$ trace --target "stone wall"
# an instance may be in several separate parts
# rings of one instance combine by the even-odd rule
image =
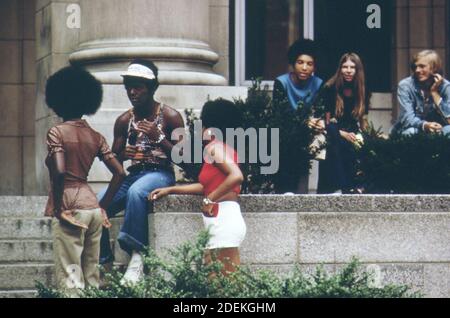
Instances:
[[[410,285],[414,290],[420,290],[429,297],[450,297],[450,196],[432,195],[423,196],[403,195],[390,196],[376,195],[350,196],[310,195],[284,196],[277,195],[243,195],[240,199],[244,218],[247,225],[247,235],[241,249],[241,262],[254,268],[266,268],[285,275],[297,264],[308,273],[322,262],[330,274],[341,268],[354,256],[358,257],[366,267],[375,272],[379,284],[393,283]],[[38,280],[46,284],[53,282],[53,258],[50,219],[43,217],[46,197],[4,197],[0,198],[0,297],[20,297],[33,295],[34,281]],[[199,212],[200,197],[186,196],[170,196],[155,203],[154,210],[149,216],[150,244],[161,255],[167,255],[167,249],[172,248],[185,241],[194,239],[199,231],[203,229],[202,218]],[[126,264],[129,258],[114,244],[117,265]],[[116,237],[123,218],[113,218],[112,238]]]
[[[19,194],[32,194],[35,186],[34,137],[34,111],[36,82],[35,59],[35,34],[34,30],[35,16],[35,0],[1,0],[0,5],[0,163],[0,174],[2,178],[0,185],[0,194],[6,195]]]
[[[375,271],[379,284],[396,283],[407,284],[431,297],[450,297],[450,196],[432,196],[398,195],[394,196],[374,195],[355,196],[303,195],[290,196],[270,195],[242,195],[241,205],[247,226],[247,236],[241,248],[241,258],[243,263],[255,268],[266,268],[281,273],[287,273],[298,263],[307,273],[323,262],[328,272],[335,272],[355,256],[369,269]],[[151,246],[162,255],[166,255],[166,251],[189,239],[194,239],[196,235],[203,227],[201,214],[197,211],[200,204],[200,198],[189,196],[172,196],[155,203],[154,213],[149,215],[149,225]],[[116,248],[117,261],[126,263],[128,257]],[[121,219],[114,220],[116,233]]]

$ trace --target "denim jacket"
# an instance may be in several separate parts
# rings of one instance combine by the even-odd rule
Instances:
[[[428,108],[433,108],[434,103],[431,97],[430,105],[426,107],[424,98],[418,85],[413,76],[401,80],[398,86],[397,95],[400,107],[400,112],[398,120],[394,127],[395,130],[404,130],[413,127],[422,130],[423,124],[425,123],[427,114],[426,112]],[[439,89],[439,94],[441,95],[442,99],[439,105],[445,117],[450,117],[450,82],[444,79],[444,81]]]

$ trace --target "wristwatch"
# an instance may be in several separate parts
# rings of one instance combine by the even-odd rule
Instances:
[[[208,205],[216,203],[207,197],[206,197],[202,199],[204,200],[202,201],[203,205]]]

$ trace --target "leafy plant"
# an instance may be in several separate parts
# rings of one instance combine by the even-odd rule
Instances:
[[[300,177],[309,174],[310,162],[325,145],[312,151],[309,146],[313,139],[314,133],[307,125],[307,120],[313,115],[317,117],[321,116],[324,110],[323,103],[318,103],[314,110],[304,106],[302,100],[294,111],[286,99],[273,103],[267,86],[261,86],[261,79],[254,80],[248,91],[247,100],[235,99],[234,102],[243,113],[243,129],[256,129],[258,141],[262,140],[267,143],[267,153],[273,157],[279,156],[279,171],[275,174],[261,174],[261,167],[268,165],[259,160],[255,163],[251,163],[247,160],[240,165],[242,171],[245,177],[242,187],[242,193],[282,193],[296,189]],[[186,110],[187,122],[191,136],[194,136],[193,122],[196,118],[192,110]],[[279,135],[278,149],[271,149],[271,128],[278,129]],[[198,176],[199,166],[184,174],[187,180],[196,180],[196,172]],[[261,135],[259,128],[268,128],[268,135]],[[250,147],[246,147],[245,159],[250,157]]]
[[[365,184],[368,192],[373,193],[431,194],[439,193],[444,194],[450,193],[450,138],[439,134],[427,134],[421,133],[409,136],[395,135],[388,139],[380,138],[373,133],[366,135],[364,144],[359,151],[360,156],[359,169],[362,172],[360,176],[361,182]]]
[[[170,260],[164,260],[157,256],[150,248],[144,259],[147,274],[143,280],[136,285],[128,286],[121,286],[120,281],[122,274],[116,270],[106,276],[106,286],[101,289],[92,287],[79,291],[79,296],[86,298],[221,298],[276,298],[347,297],[361,297],[365,298],[380,297],[422,297],[420,293],[416,292],[412,293],[408,286],[389,285],[382,287],[374,287],[372,274],[361,270],[360,264],[355,258],[336,275],[328,275],[321,265],[312,275],[303,274],[298,265],[289,276],[280,276],[266,270],[253,271],[244,266],[239,267],[237,271],[228,276],[221,275],[222,264],[216,261],[205,265],[204,258],[204,249],[209,237],[208,232],[202,232],[194,242],[187,242],[170,252]],[[71,297],[67,293],[46,287],[38,283],[38,297],[45,298],[52,298]]]

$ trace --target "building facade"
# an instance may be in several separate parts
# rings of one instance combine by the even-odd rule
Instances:
[[[48,184],[48,175],[43,163],[46,154],[45,135],[48,129],[58,119],[45,107],[44,92],[46,79],[57,70],[71,63],[83,65],[104,83],[104,101],[98,114],[87,120],[112,143],[112,129],[115,118],[130,106],[119,75],[133,57],[141,57],[154,60],[160,69],[161,86],[157,93],[160,100],[181,110],[185,108],[200,108],[205,100],[221,96],[225,98],[244,97],[253,77],[260,77],[270,86],[276,76],[287,71],[286,50],[290,43],[303,36],[325,44],[324,56],[318,61],[318,74],[325,79],[335,70],[340,55],[346,51],[356,51],[361,55],[366,66],[367,80],[372,96],[369,120],[387,132],[397,116],[396,87],[399,80],[409,75],[409,57],[419,50],[431,48],[439,52],[449,73],[450,3],[444,0],[198,0],[193,1],[185,0],[0,0],[0,157],[2,164],[0,168],[0,195],[24,195],[45,194]],[[97,163],[89,180],[94,184],[103,182],[110,177]]]

